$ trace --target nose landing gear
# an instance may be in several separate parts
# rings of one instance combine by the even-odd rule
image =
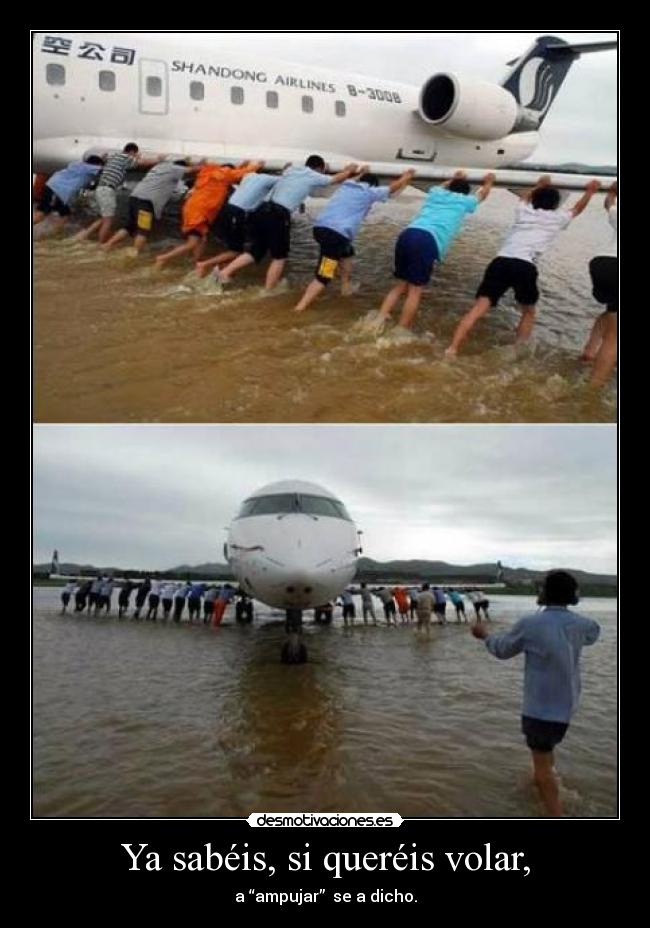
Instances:
[[[297,608],[290,608],[286,610],[286,622],[285,627],[288,637],[282,648],[281,655],[281,662],[287,664],[300,664],[307,661],[307,649],[301,638],[302,632],[302,610]]]

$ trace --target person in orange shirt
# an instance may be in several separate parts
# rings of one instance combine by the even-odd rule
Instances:
[[[405,589],[401,587],[396,587],[392,592],[397,604],[400,615],[401,621],[404,625],[408,620],[409,606],[409,599]]]
[[[183,202],[181,232],[186,242],[157,257],[155,261],[158,267],[163,268],[167,262],[180,255],[190,253],[192,260],[196,261],[201,257],[207,238],[210,227],[217,217],[227,198],[231,186],[237,183],[247,174],[257,171],[264,165],[263,162],[245,162],[236,168],[232,165],[207,164],[198,171],[194,187]]]

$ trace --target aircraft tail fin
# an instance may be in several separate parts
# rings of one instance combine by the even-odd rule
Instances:
[[[520,58],[508,63],[511,69],[500,84],[513,95],[520,106],[524,118],[519,121],[516,131],[538,130],[543,122],[573,63],[584,53],[617,49],[617,42],[604,42],[581,44],[570,44],[559,38],[552,36],[542,36]]]

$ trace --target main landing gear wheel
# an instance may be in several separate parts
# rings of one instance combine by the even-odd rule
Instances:
[[[281,655],[281,662],[287,664],[300,664],[307,661],[307,649],[301,638],[302,630],[302,610],[294,608],[286,609],[286,622],[285,626],[288,636],[282,648]]]

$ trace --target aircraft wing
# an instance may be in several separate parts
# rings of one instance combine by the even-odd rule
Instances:
[[[613,175],[575,174],[537,171],[515,168],[507,169],[465,168],[461,165],[447,166],[435,165],[431,163],[400,161],[393,162],[367,162],[370,171],[378,176],[381,182],[390,182],[409,169],[417,171],[410,185],[420,189],[427,189],[433,184],[442,183],[451,179],[457,170],[463,169],[471,185],[480,184],[489,170],[496,175],[495,186],[507,188],[532,188],[543,174],[549,174],[552,184],[558,188],[567,191],[582,191],[590,180],[598,180],[604,190],[608,189],[617,178]],[[331,173],[342,170],[346,165],[356,160],[352,157],[334,156],[328,158],[324,155]],[[273,158],[266,158],[265,171],[281,170],[287,161],[280,162]]]
[[[269,149],[263,146],[211,145],[199,142],[166,143],[163,150],[169,160],[187,157],[194,163],[201,159],[216,163],[239,163],[246,160],[264,160],[265,170],[271,173],[280,172],[289,164],[302,165],[310,153],[303,150],[291,149]],[[335,152],[319,152],[326,162],[331,173],[336,173],[350,163],[368,163],[370,171],[374,173],[383,181],[389,182],[411,168],[417,172],[411,185],[425,190],[432,184],[446,182],[464,165],[437,165],[431,162],[398,160],[393,162],[364,162],[359,157]],[[567,191],[582,191],[590,180],[597,179],[605,190],[616,180],[616,176],[558,173],[549,172],[554,186]],[[523,164],[522,168],[494,169],[496,176],[495,186],[509,188],[533,187],[543,172],[526,170]],[[465,169],[470,184],[479,184],[490,168],[470,168]],[[111,148],[92,145],[84,151],[84,156],[112,152]],[[143,159],[155,155],[157,150],[141,151]]]
[[[568,191],[582,191],[590,180],[598,180],[603,189],[608,189],[615,180],[617,176],[608,175],[569,174],[526,170],[522,169],[496,169],[492,171],[496,176],[495,186],[509,188],[532,188],[543,174],[549,174],[552,184],[558,188]],[[431,164],[396,162],[395,163],[370,164],[370,170],[381,179],[391,180],[401,175],[406,169],[413,168],[417,172],[412,181],[411,186],[427,189],[431,184],[442,183],[452,178],[456,170],[463,169],[462,165],[451,167],[436,166]],[[465,169],[467,179],[472,185],[480,184],[490,169],[480,168]]]

